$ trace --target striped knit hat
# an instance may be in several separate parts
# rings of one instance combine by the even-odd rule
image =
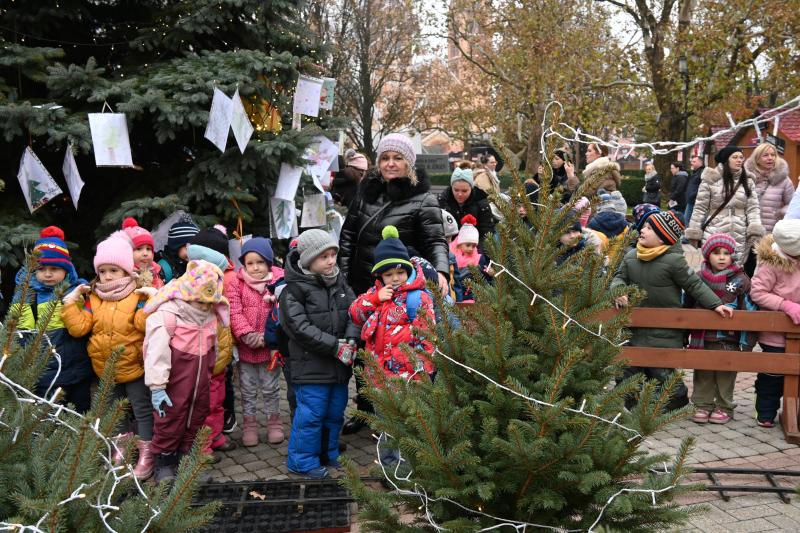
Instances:
[[[68,272],[75,272],[75,268],[71,261],[70,253],[64,240],[65,238],[63,230],[55,226],[50,226],[41,230],[39,239],[35,242],[34,251],[39,253],[38,263],[43,266],[53,266],[61,268]]]
[[[701,249],[702,255],[707,262],[711,253],[714,250],[721,247],[727,249],[732,256],[735,253],[736,243],[735,239],[729,235],[724,233],[716,233],[707,238]]]
[[[189,242],[199,231],[199,229],[190,218],[187,217],[173,224],[168,233],[168,238],[167,245],[172,251],[176,252],[183,246],[189,243]]]
[[[684,230],[684,225],[672,211],[662,211],[651,215],[647,221],[651,228],[664,243],[670,245],[674,244],[682,237]]]

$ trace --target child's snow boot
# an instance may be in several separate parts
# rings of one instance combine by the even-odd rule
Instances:
[[[242,442],[244,446],[249,447],[256,446],[258,443],[258,425],[255,417],[251,416],[245,416],[244,418],[243,425]]]
[[[279,413],[275,413],[270,415],[267,422],[268,436],[268,440],[270,444],[278,444],[282,443],[285,437],[284,434],[282,421]]]
[[[148,479],[153,474],[154,466],[154,460],[151,448],[151,441],[137,440],[137,447],[139,451],[139,455],[137,463],[134,469],[134,474],[138,480],[143,480]]]

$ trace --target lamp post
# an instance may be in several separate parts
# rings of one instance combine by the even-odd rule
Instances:
[[[688,120],[689,116],[688,111],[689,77],[688,62],[686,56],[682,54],[681,55],[678,60],[678,72],[682,75],[684,83],[684,110],[682,115],[684,128],[683,135],[683,141],[688,142]],[[683,163],[688,168],[688,156],[689,152],[688,148],[684,148],[683,153]]]

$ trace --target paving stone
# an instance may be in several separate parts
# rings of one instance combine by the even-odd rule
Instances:
[[[800,522],[792,519],[786,516],[778,515],[774,515],[766,518],[768,522],[774,525],[782,531],[793,532],[800,531]]]
[[[773,508],[766,504],[758,505],[736,509],[731,509],[726,512],[739,520],[746,520],[775,515],[779,513]]]
[[[728,530],[733,533],[739,532],[746,533],[753,533],[763,531],[774,531],[774,525],[764,518],[757,518],[752,520],[748,520],[732,523],[727,526]]]
[[[230,466],[223,469],[221,471],[224,475],[232,477],[234,475],[239,474],[247,472],[242,465],[237,464],[234,465]]]
[[[236,482],[253,481],[257,479],[253,472],[243,472],[245,473],[235,474],[231,476],[231,479]]]

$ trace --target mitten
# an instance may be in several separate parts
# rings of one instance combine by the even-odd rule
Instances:
[[[786,313],[791,319],[795,325],[800,325],[800,304],[798,304],[789,300],[784,300],[780,306],[780,310]]]
[[[168,407],[172,407],[173,405],[170,399],[165,390],[161,389],[160,390],[151,391],[151,402],[153,407],[157,412],[161,418],[165,417],[165,411],[161,407],[164,402]]]
[[[134,289],[134,293],[147,296],[149,298],[148,299],[153,297],[158,291],[156,288],[147,286],[149,287],[142,287],[135,290]]]
[[[82,298],[83,294],[90,292],[91,288],[87,285],[82,284],[78,286],[66,295],[63,299],[63,304],[67,305],[74,303],[78,301]]]

